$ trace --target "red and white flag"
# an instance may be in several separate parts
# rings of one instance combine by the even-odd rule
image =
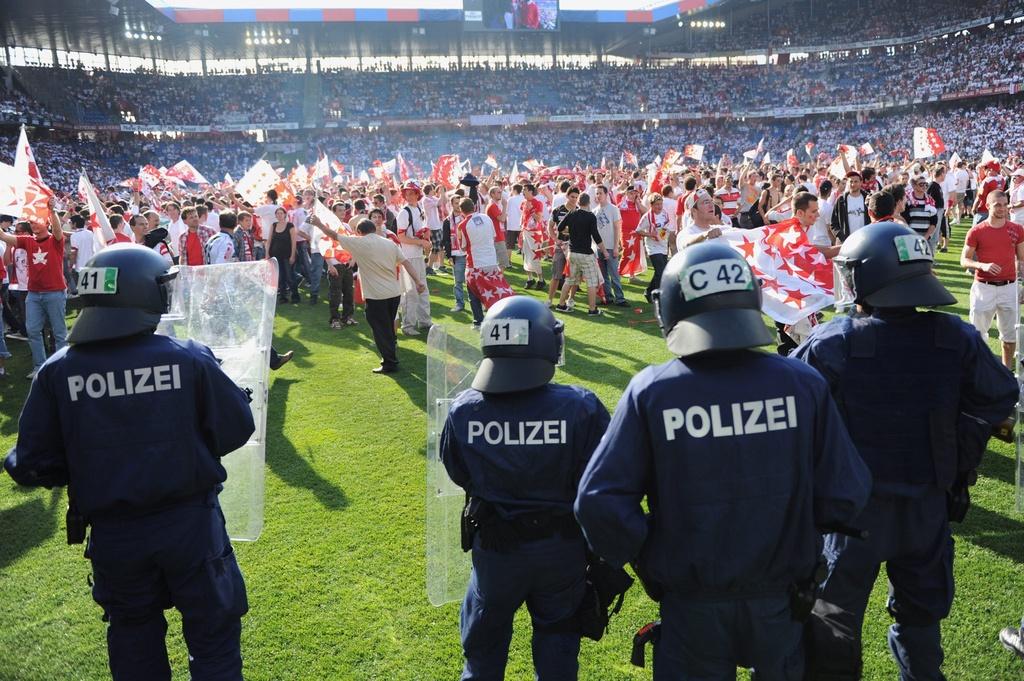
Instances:
[[[913,133],[913,151],[915,159],[926,158],[939,155],[944,152],[946,148],[943,141],[934,128],[915,127]]]
[[[660,165],[654,173],[650,180],[649,187],[649,191],[652,193],[660,192],[669,176],[672,168],[681,156],[680,152],[673,149],[669,149],[662,160]]]
[[[200,173],[186,160],[182,160],[166,171],[167,176],[195,184],[210,184],[208,180]]]
[[[812,142],[805,143],[805,151],[808,157],[812,157],[812,152],[816,145]]]
[[[466,272],[466,284],[472,294],[483,304],[484,308],[488,309],[497,302],[505,298],[511,297],[516,294],[508,283],[501,270],[497,268],[484,270],[469,267]]]
[[[753,161],[757,157],[759,153],[759,149],[753,149],[743,152],[743,156],[745,160]]]
[[[624,151],[623,155],[625,163],[631,164],[638,167],[638,161],[635,153],[628,151]]]
[[[430,180],[435,184],[441,183],[448,190],[452,190],[459,186],[458,170],[459,166],[459,156],[456,154],[448,154],[440,156],[434,165]]]
[[[292,187],[301,190],[305,188],[309,185],[309,172],[304,164],[296,162],[296,166],[289,172],[288,181]]]
[[[14,164],[15,170],[39,181],[42,180],[41,175],[36,162],[31,148],[28,142],[26,128],[22,124],[16,150]]]
[[[832,264],[818,248],[809,243],[806,232],[793,218],[783,222],[752,230],[725,230],[722,235],[730,245],[743,255],[762,284],[762,312],[776,321],[786,324],[793,324],[834,303]]]
[[[688,158],[699,161],[702,161],[705,145],[695,144],[689,144],[684,147],[683,154],[686,158]]]
[[[859,151],[860,155],[864,156],[868,156],[874,154],[875,152],[872,145],[870,143],[866,142],[859,147]]]
[[[142,183],[152,188],[158,186],[162,180],[160,171],[152,165],[147,165],[139,168],[138,177]]]
[[[345,170],[345,166],[338,161],[335,160],[330,162],[331,167],[336,175],[343,175]]]
[[[765,139],[763,136],[759,141],[756,148],[756,155],[760,155],[764,150],[764,143]]]
[[[396,157],[395,159],[399,180],[404,183],[410,179],[411,175],[410,168],[400,153],[396,153]]]
[[[983,151],[980,162],[981,165],[985,165],[991,161],[997,161],[997,159],[992,153],[989,148],[986,147]]]
[[[766,164],[770,165],[772,162],[770,154],[770,152],[766,152],[763,157],[762,164]]]
[[[49,224],[50,214],[48,203],[54,193],[38,179],[9,165],[0,163],[0,213],[40,224]]]
[[[538,172],[545,167],[543,163],[534,158],[526,160],[522,162],[523,165],[529,172],[534,173]]]
[[[495,156],[493,154],[489,154],[486,159],[484,163],[488,166],[496,170],[499,166]]]
[[[787,166],[791,167],[795,167],[799,166],[799,161],[794,149],[795,148],[790,148],[786,154],[786,160]]]

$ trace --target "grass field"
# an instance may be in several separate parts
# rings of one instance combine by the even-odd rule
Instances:
[[[399,340],[403,372],[392,378],[369,373],[378,362],[366,322],[338,331],[329,330],[327,304],[284,307],[276,320],[276,347],[295,351],[295,360],[272,376],[268,422],[266,526],[260,541],[235,546],[247,584],[251,611],[243,621],[243,652],[247,679],[456,680],[461,668],[457,603],[434,609],[426,601],[424,581],[425,336]],[[64,490],[24,490],[4,476],[0,480],[0,680],[103,679],[107,674],[104,626],[87,584],[90,569],[79,548],[64,544]],[[952,614],[943,626],[948,679],[980,681],[1024,680],[1024,665],[998,646],[998,628],[1016,623],[1024,612],[1024,523],[1014,511],[1014,457],[1011,446],[995,441],[986,457],[967,522],[955,527],[957,595]],[[639,303],[591,320],[578,312],[566,315],[567,362],[555,379],[591,387],[611,410],[629,379],[643,366],[669,358],[649,306]],[[651,671],[632,668],[628,661],[633,632],[657,613],[639,588],[632,590],[604,641],[582,643],[581,680],[650,679]],[[15,442],[18,414],[29,384],[23,377],[30,367],[28,344],[12,341],[7,379],[0,384],[0,443],[5,451]],[[884,581],[880,579],[872,598],[865,630],[866,679],[896,679],[885,641]],[[969,279],[956,264],[964,227],[947,255],[939,253],[938,272],[961,303],[952,311],[966,316]],[[528,620],[519,613],[507,679],[532,679]],[[468,325],[469,315],[451,316],[451,277],[431,277],[435,322]],[[189,678],[179,618],[171,612],[168,641],[177,680]],[[630,301],[643,301],[640,282],[627,287]],[[509,279],[521,289],[519,268]]]

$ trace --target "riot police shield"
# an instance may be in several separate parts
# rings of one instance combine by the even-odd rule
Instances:
[[[172,285],[170,311],[162,317],[157,332],[172,337],[195,340],[208,346],[230,378],[250,394],[255,431],[246,445],[222,458],[228,476],[219,498],[231,540],[255,541],[263,529],[265,444],[269,359],[275,310],[278,272],[276,260],[257,261],[182,268]]]
[[[429,332],[427,346],[427,434],[426,457],[427,461],[426,532],[426,586],[428,599],[434,607],[459,600],[464,596],[471,567],[470,555],[461,549],[460,522],[466,493],[450,479],[440,457],[440,437],[451,403],[460,392],[469,388],[482,358],[478,331],[464,326],[448,326],[434,325]]]

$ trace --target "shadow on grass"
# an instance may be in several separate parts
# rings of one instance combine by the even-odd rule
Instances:
[[[62,493],[61,488],[55,488],[50,491],[50,499],[48,505],[38,496],[11,509],[0,511],[0,546],[4,547],[0,554],[0,571],[19,560],[24,554],[49,539],[57,529],[60,504]]]
[[[1000,481],[1008,484],[1012,486],[1016,486],[1016,463],[1013,458],[1000,455],[989,450],[987,450],[978,469],[978,474],[987,478]]]
[[[266,460],[271,470],[287,484],[291,487],[309,489],[324,507],[333,510],[340,510],[346,508],[349,502],[343,490],[322,476],[312,468],[308,460],[314,455],[311,449],[307,451],[307,457],[300,456],[288,438],[284,435],[283,428],[286,415],[286,405],[291,386],[297,379],[276,379],[272,385],[269,397],[267,411],[267,439]]]
[[[987,549],[1019,564],[1024,563],[1024,523],[1012,519],[977,505],[972,505],[963,524],[953,526],[955,536],[979,547]]]

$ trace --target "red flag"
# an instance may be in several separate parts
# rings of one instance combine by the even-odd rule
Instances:
[[[808,157],[812,156],[813,149],[814,149],[816,145],[812,142],[809,142],[805,144],[805,150]]]
[[[484,270],[469,268],[466,272],[466,284],[469,289],[483,305],[486,310],[500,300],[516,295],[515,294],[500,269]]]
[[[806,230],[793,218],[783,222],[752,230],[728,230],[722,234],[730,245],[744,256],[762,285],[762,311],[771,318],[785,324],[793,324],[834,303],[832,265],[820,250],[808,241]]]
[[[680,157],[680,153],[673,149],[669,149],[662,160],[660,167],[656,170],[650,183],[650,192],[655,193],[661,191],[672,167]]]
[[[186,160],[182,160],[166,171],[166,175],[173,178],[177,178],[184,181],[196,184],[210,184],[208,180],[200,173]]]
[[[786,160],[787,166],[791,167],[795,167],[799,166],[799,162],[796,154],[794,149],[792,148],[787,151]]]
[[[431,181],[436,184],[440,183],[448,190],[453,190],[458,186],[459,180],[458,176],[459,158],[457,154],[448,154],[440,156],[434,166],[431,177]]]
[[[625,162],[633,165],[638,166],[637,156],[632,152],[628,151],[624,151],[623,154]]]

